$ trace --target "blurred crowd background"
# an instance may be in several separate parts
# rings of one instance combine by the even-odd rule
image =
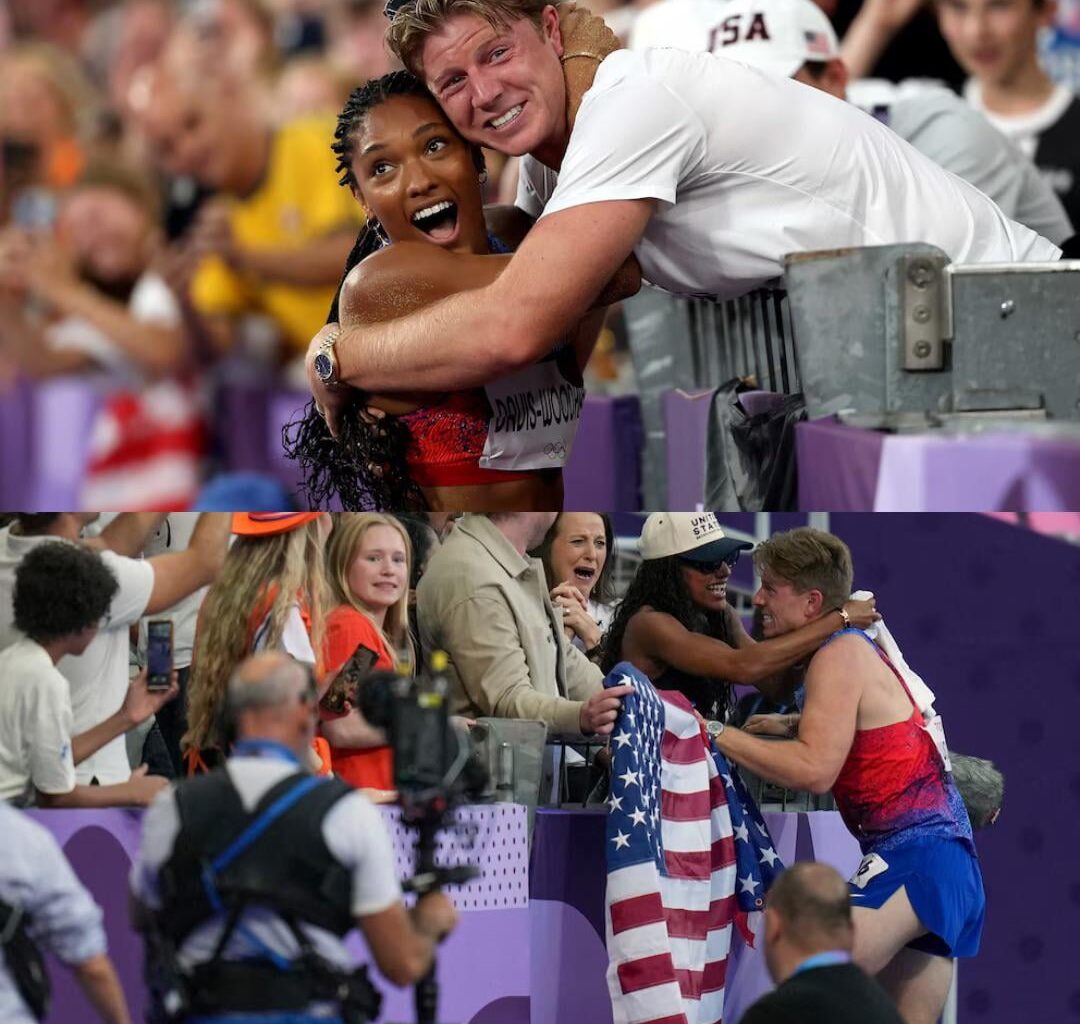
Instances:
[[[363,214],[336,178],[330,147],[335,118],[351,88],[395,66],[383,43],[382,0],[0,0],[0,430],[5,436],[2,482],[33,477],[42,486],[20,494],[24,507],[71,507],[47,489],[48,480],[79,479],[79,506],[142,509],[190,507],[207,476],[227,470],[274,471],[282,423],[296,413],[304,398],[303,353],[324,319]],[[979,105],[1016,100],[1012,111],[985,111],[1039,165],[1039,138],[1067,108],[1080,119],[1080,0],[915,0],[823,0],[854,78],[938,79]],[[702,18],[723,22],[724,0],[592,1],[591,5],[630,46],[652,44],[658,23],[693,47]],[[591,394],[635,390],[623,329],[616,312],[596,351],[587,381]],[[1080,193],[1080,132],[1043,169],[1068,210]],[[512,202],[516,191],[515,162],[488,153],[488,202]]]

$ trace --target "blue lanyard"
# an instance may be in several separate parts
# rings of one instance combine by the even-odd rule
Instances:
[[[233,756],[269,757],[290,762],[302,767],[302,763],[295,753],[283,744],[275,741],[256,739],[238,740],[233,747]]]
[[[852,959],[851,954],[845,951],[826,951],[807,958],[796,967],[793,974],[799,973],[821,967],[850,963]]]

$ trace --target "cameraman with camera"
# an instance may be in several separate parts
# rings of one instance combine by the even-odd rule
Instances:
[[[455,927],[456,914],[448,898],[437,891],[421,896],[411,913],[403,905],[389,838],[377,809],[364,796],[340,780],[311,776],[303,767],[316,722],[317,692],[310,670],[282,653],[259,654],[241,665],[228,685],[226,710],[238,739],[226,766],[182,783],[156,800],[144,818],[142,847],[132,873],[135,924],[147,934],[149,982],[156,1021],[207,1024],[213,1021],[259,1024],[362,1024],[377,1018],[381,997],[368,980],[365,968],[353,967],[342,942],[347,931],[359,926],[380,972],[396,985],[420,980],[432,965],[435,947]]]

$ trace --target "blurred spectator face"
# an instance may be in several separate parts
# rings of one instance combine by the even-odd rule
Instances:
[[[126,107],[132,81],[139,70],[152,63],[161,55],[172,31],[173,15],[168,3],[158,0],[136,0],[125,5],[113,56],[109,70],[109,94],[113,105],[121,110]]]
[[[146,211],[129,197],[115,190],[95,186],[75,189],[62,205],[58,225],[60,235],[71,248],[81,272],[90,280],[104,284],[134,282],[145,269],[151,256],[156,230]]]
[[[205,92],[197,92],[194,85],[184,86],[161,73],[138,109],[138,121],[154,155],[171,175],[192,177],[209,188],[226,188],[234,174],[238,156],[235,129],[238,104],[229,103],[221,84],[208,82]]]
[[[352,594],[365,606],[373,610],[390,608],[400,600],[407,589],[409,581],[408,557],[404,541],[400,533],[392,527],[376,524],[367,529],[361,537],[347,575],[347,581]]]
[[[287,65],[277,81],[277,99],[274,109],[282,121],[305,116],[335,114],[343,107],[348,95],[348,89],[344,88],[341,80],[332,67],[324,62],[309,60],[297,60]]]
[[[59,138],[69,133],[72,128],[70,111],[65,100],[50,80],[45,68],[29,57],[12,56],[0,59],[0,130],[4,135],[24,141],[36,141],[40,143]]]
[[[329,36],[332,48],[331,56],[335,63],[350,70],[358,80],[380,77],[398,66],[396,60],[384,44],[387,22],[383,14],[383,0],[343,0],[331,16]]]
[[[556,535],[552,542],[549,556],[553,577],[560,582],[568,582],[576,586],[587,599],[590,595],[608,558],[606,535],[603,519],[596,513],[578,512],[561,514],[556,525]]]
[[[969,75],[980,80],[1006,86],[1033,60],[1037,50],[1036,40],[1039,29],[1053,21],[1054,5],[1033,0],[938,0],[937,10],[940,29],[954,57]]]
[[[451,251],[468,252],[482,251],[486,234],[478,172],[470,150],[434,102],[419,96],[396,96],[369,110],[355,142],[352,169],[358,184],[357,197],[369,215],[377,218],[392,241],[430,241]],[[433,208],[440,208],[434,215],[418,216]]]

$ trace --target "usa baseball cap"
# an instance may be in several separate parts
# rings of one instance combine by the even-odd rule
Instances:
[[[784,77],[792,77],[806,62],[827,62],[840,56],[839,43],[834,29],[822,9],[812,0],[731,0],[723,5],[724,17],[714,37],[712,52]]]
[[[638,547],[643,559],[649,560],[678,555],[687,560],[707,563],[720,561],[735,552],[752,548],[752,544],[726,536],[714,513],[658,512],[649,515],[642,530]]]

